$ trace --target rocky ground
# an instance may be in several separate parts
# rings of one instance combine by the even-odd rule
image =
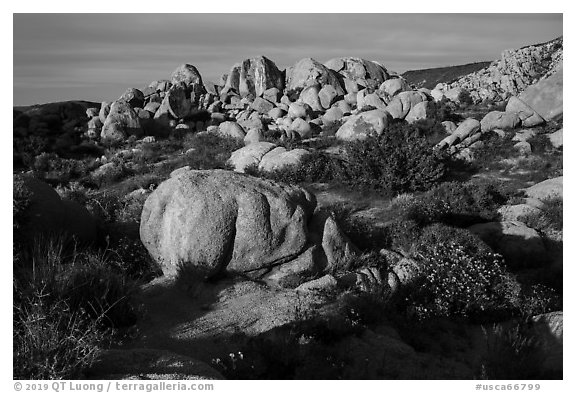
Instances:
[[[337,58],[322,64],[309,57],[282,71],[266,56],[240,61],[217,83],[204,81],[195,66],[186,63],[173,71],[170,80],[158,80],[141,89],[131,88],[115,101],[98,104],[72,102],[14,109],[15,318],[16,359],[26,373],[37,376],[39,362],[27,362],[30,326],[40,328],[34,315],[64,303],[71,315],[92,315],[87,325],[94,329],[94,346],[86,349],[86,362],[58,376],[95,378],[382,379],[562,378],[562,40],[508,52],[486,68],[432,89],[417,88],[379,63],[356,58]],[[30,279],[30,267],[47,256],[56,256],[47,263],[54,304],[41,302],[36,279]],[[59,250],[41,240],[56,233],[63,240]],[[92,288],[79,293],[65,285],[86,279],[72,288]],[[115,332],[102,339],[101,324]],[[39,245],[52,251],[38,256]]]

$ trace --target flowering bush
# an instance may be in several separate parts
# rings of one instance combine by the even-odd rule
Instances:
[[[511,280],[511,276],[506,272],[502,258],[496,254],[488,253],[472,255],[461,246],[453,244],[439,244],[435,247],[430,248],[418,257],[421,268],[421,278],[411,290],[407,298],[408,304],[408,311],[419,319],[435,317],[461,316],[466,317],[484,315],[505,310],[510,307],[509,292],[503,288],[509,288],[506,281]]]

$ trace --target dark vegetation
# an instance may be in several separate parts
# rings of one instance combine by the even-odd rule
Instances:
[[[443,131],[442,125],[436,121],[425,120],[411,125],[405,122],[398,122],[386,130],[382,135],[359,141],[346,142],[341,145],[343,153],[340,158],[321,151],[313,151],[311,155],[305,157],[301,165],[273,172],[260,171],[255,168],[248,168],[247,173],[289,183],[334,182],[341,182],[353,187],[376,189],[393,194],[427,189],[445,177],[447,157],[433,150],[433,143]]]
[[[427,69],[406,71],[402,76],[408,81],[408,83],[417,87],[422,87],[432,89],[439,83],[450,83],[465,75],[478,71],[489,66],[491,62],[486,61],[455,66],[443,67]]]

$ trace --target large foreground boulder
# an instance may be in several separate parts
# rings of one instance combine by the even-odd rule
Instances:
[[[151,194],[144,204],[141,219],[140,233],[142,241],[152,256],[160,263],[165,274],[174,275],[181,263],[205,270],[205,275],[212,276],[225,271],[237,273],[248,273],[271,267],[292,259],[305,249],[307,241],[307,224],[315,208],[315,199],[313,195],[298,187],[277,184],[273,182],[223,170],[199,171],[182,168],[176,171]]]
[[[254,278],[259,278],[285,286],[295,287],[305,281],[328,271],[343,269],[348,266],[356,249],[338,229],[333,217],[313,219],[316,203],[314,195],[301,188],[225,170],[193,170],[186,167],[177,170],[150,195],[144,205],[141,218],[140,231],[141,240],[167,276],[174,276],[180,268],[208,277],[213,277],[223,273],[238,274]]]

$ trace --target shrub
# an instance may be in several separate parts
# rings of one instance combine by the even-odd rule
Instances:
[[[519,311],[521,316],[526,317],[561,310],[562,306],[561,296],[556,291],[541,284],[535,284],[529,286],[523,290],[520,298]]]
[[[124,223],[139,224],[142,207],[145,201],[145,194],[138,198],[126,198],[122,195],[118,195],[116,191],[107,190],[102,192],[90,193],[85,203],[88,210],[93,216],[99,220],[106,226],[114,226],[119,223]]]
[[[446,175],[445,164],[447,157],[433,150],[432,145],[427,142],[427,137],[432,137],[439,123],[423,122],[413,125],[403,122],[392,125],[382,136],[370,137],[365,140],[342,143],[343,158],[314,150],[297,165],[271,172],[263,172],[253,168],[248,168],[247,173],[289,183],[314,182],[334,182],[345,183],[353,187],[372,188],[394,193],[427,189]]]
[[[431,118],[427,119],[423,119],[413,122],[411,127],[415,127],[416,131],[416,135],[422,137],[426,139],[430,145],[435,145],[439,142],[446,137],[446,131],[440,120],[437,118]]]
[[[414,250],[414,246],[421,234],[422,228],[417,221],[410,219],[396,219],[386,227],[389,241],[387,247],[395,250],[405,255],[411,255]]]
[[[354,185],[382,189],[397,193],[422,190],[426,190],[445,176],[445,164],[446,158],[433,150],[416,126],[403,123],[397,123],[388,128],[382,135],[348,143],[344,147],[347,164],[348,180]]]
[[[508,197],[499,187],[491,183],[484,184],[453,182],[445,182],[434,187],[427,192],[417,197],[404,200],[399,206],[403,213],[404,218],[413,220],[423,225],[435,222],[441,222],[458,226],[468,226],[476,223],[496,220],[499,216],[497,209],[506,202]]]
[[[83,205],[88,201],[91,190],[87,188],[78,182],[71,182],[66,186],[59,186],[55,188],[60,197],[63,199],[74,201],[82,205]]]
[[[481,168],[493,168],[496,164],[496,167],[502,158],[508,158],[512,156],[518,155],[513,147],[516,142],[511,140],[515,135],[512,133],[508,133],[503,137],[501,137],[497,134],[493,132],[489,132],[482,140],[482,146],[474,150],[474,156],[475,160],[472,167],[483,169]]]
[[[490,318],[503,312],[508,313],[511,307],[509,298],[510,294],[502,289],[507,288],[507,280],[512,280],[511,276],[505,271],[503,260],[499,255],[489,253],[473,255],[457,244],[439,244],[420,253],[417,258],[420,268],[420,276],[416,283],[407,288],[407,313],[418,319],[425,319],[439,317],[473,317]]]
[[[470,93],[467,90],[463,89],[459,94],[457,98],[459,102],[461,107],[465,107],[473,104],[474,103]]]
[[[457,110],[456,104],[444,97],[441,101],[437,102],[436,103],[435,117],[439,122],[446,121],[452,121],[456,123],[464,119],[462,116],[455,113],[456,108]]]
[[[104,186],[108,186],[116,183],[123,179],[133,175],[133,171],[127,167],[122,159],[115,159],[109,163],[103,165],[99,169],[92,173],[92,179],[98,184],[99,188]]]
[[[111,266],[124,276],[136,281],[142,281],[147,282],[161,275],[161,270],[157,263],[152,258],[145,247],[142,243],[139,238],[134,238],[120,234],[113,237],[114,238],[106,250],[107,265]]]
[[[320,182],[346,181],[347,177],[345,163],[341,160],[326,153],[313,150],[308,155],[304,156],[298,165],[287,166],[283,169],[271,171],[261,171],[255,166],[250,166],[245,169],[245,173],[255,176],[263,177],[281,182],[289,183]]]
[[[18,138],[15,136],[13,140],[13,146],[14,152],[21,156],[22,165],[30,169],[34,168],[35,157],[49,150],[49,143],[47,139],[39,136],[31,135],[23,138]]]
[[[185,156],[185,161],[184,165],[188,165],[193,169],[224,169],[229,158],[232,152],[239,149],[244,146],[243,141],[234,138],[224,137],[211,133],[194,134],[185,140],[184,145],[184,149],[195,148],[194,152]]]
[[[48,181],[55,181],[61,183],[67,183],[71,180],[80,178],[86,176],[89,169],[86,164],[82,161],[74,159],[68,159],[60,158],[56,153],[43,153],[35,157],[33,168],[38,175]]]
[[[468,255],[475,257],[481,257],[492,252],[491,248],[477,236],[471,232],[465,229],[452,227],[442,224],[433,224],[426,227],[421,231],[420,235],[415,244],[415,249],[420,253],[427,253],[431,251],[440,244],[453,244],[457,245]]]
[[[555,150],[547,134],[537,134],[526,141],[530,144],[532,148],[532,152],[536,154],[541,154],[553,151]]]
[[[105,191],[97,194],[93,194],[86,202],[86,206],[88,210],[92,215],[106,224],[111,224],[117,222],[119,219],[124,203],[121,197],[109,191]]]

